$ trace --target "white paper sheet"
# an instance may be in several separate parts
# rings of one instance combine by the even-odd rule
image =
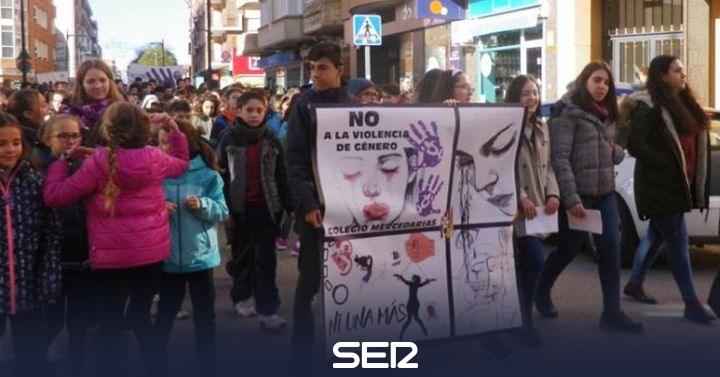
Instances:
[[[546,214],[544,206],[538,206],[536,209],[536,217],[531,220],[525,219],[525,224],[526,234],[530,235],[541,234],[554,233],[558,232],[558,211],[551,215]]]
[[[599,210],[593,210],[585,209],[586,216],[581,219],[574,216],[567,210],[568,224],[569,228],[574,230],[590,232],[596,234],[602,234],[602,230],[603,226],[601,214]]]

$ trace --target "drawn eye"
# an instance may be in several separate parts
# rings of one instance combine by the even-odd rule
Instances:
[[[395,158],[391,158],[393,159],[386,159],[380,162],[380,169],[382,173],[387,174],[393,174],[398,172],[400,168],[400,163],[399,159]]]
[[[511,123],[499,131],[494,135],[485,143],[481,146],[480,151],[481,154],[486,157],[493,156],[498,157],[503,155],[513,147],[516,141],[517,136],[517,132],[509,132],[509,131],[515,123]]]
[[[352,181],[356,180],[361,174],[362,173],[358,170],[353,170],[355,171],[347,172],[343,172],[343,175],[345,179]]]

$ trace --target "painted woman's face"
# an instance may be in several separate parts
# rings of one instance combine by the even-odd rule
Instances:
[[[411,174],[408,159],[404,152],[380,151],[382,152],[364,152],[362,156],[354,157],[350,156],[342,157],[335,174],[339,190],[344,195],[346,204],[356,223],[363,225],[369,223],[389,223],[397,219],[403,210],[408,183],[414,179],[414,174]]]
[[[484,210],[480,208],[473,208],[473,203],[479,202],[477,196],[498,209],[506,215],[511,216],[515,213],[515,200],[514,171],[499,171],[497,167],[506,166],[513,166],[512,163],[514,147],[517,141],[517,134],[512,123],[501,128],[482,144],[468,151],[459,151],[458,156],[458,165],[461,174],[460,191],[461,207],[466,205],[470,208],[460,208],[465,211],[474,212]]]

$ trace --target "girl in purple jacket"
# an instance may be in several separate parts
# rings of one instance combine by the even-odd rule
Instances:
[[[48,168],[43,197],[49,206],[57,207],[83,199],[88,213],[87,223],[90,248],[90,263],[98,278],[97,292],[98,320],[100,327],[99,357],[98,366],[100,376],[115,376],[123,374],[122,339],[126,301],[127,305],[127,319],[136,337],[146,366],[153,376],[162,376],[165,372],[165,362],[159,351],[161,349],[151,321],[150,308],[161,274],[164,260],[168,257],[170,249],[170,232],[163,185],[163,179],[180,176],[188,168],[188,147],[186,139],[173,119],[166,114],[154,114],[152,119],[143,111],[128,103],[120,102],[110,106],[103,117],[100,133],[109,147],[96,149],[85,160],[79,170],[69,177],[68,158],[84,151],[80,148],[70,150]],[[170,155],[150,145],[150,122],[169,131]]]

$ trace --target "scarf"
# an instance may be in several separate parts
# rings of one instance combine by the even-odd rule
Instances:
[[[267,129],[264,125],[257,127],[251,127],[242,122],[240,120],[234,128],[239,132],[241,136],[247,140],[249,144],[254,143],[262,138],[265,134]]]
[[[101,118],[105,111],[113,102],[111,98],[109,98],[101,101],[88,103],[76,107],[74,106],[70,106],[61,108],[60,113],[73,115],[79,118],[81,127],[90,130],[94,129],[98,125]]]
[[[593,111],[598,118],[603,121],[604,121],[608,118],[609,114],[608,110],[603,103],[599,103],[595,101],[591,101],[592,103]]]

